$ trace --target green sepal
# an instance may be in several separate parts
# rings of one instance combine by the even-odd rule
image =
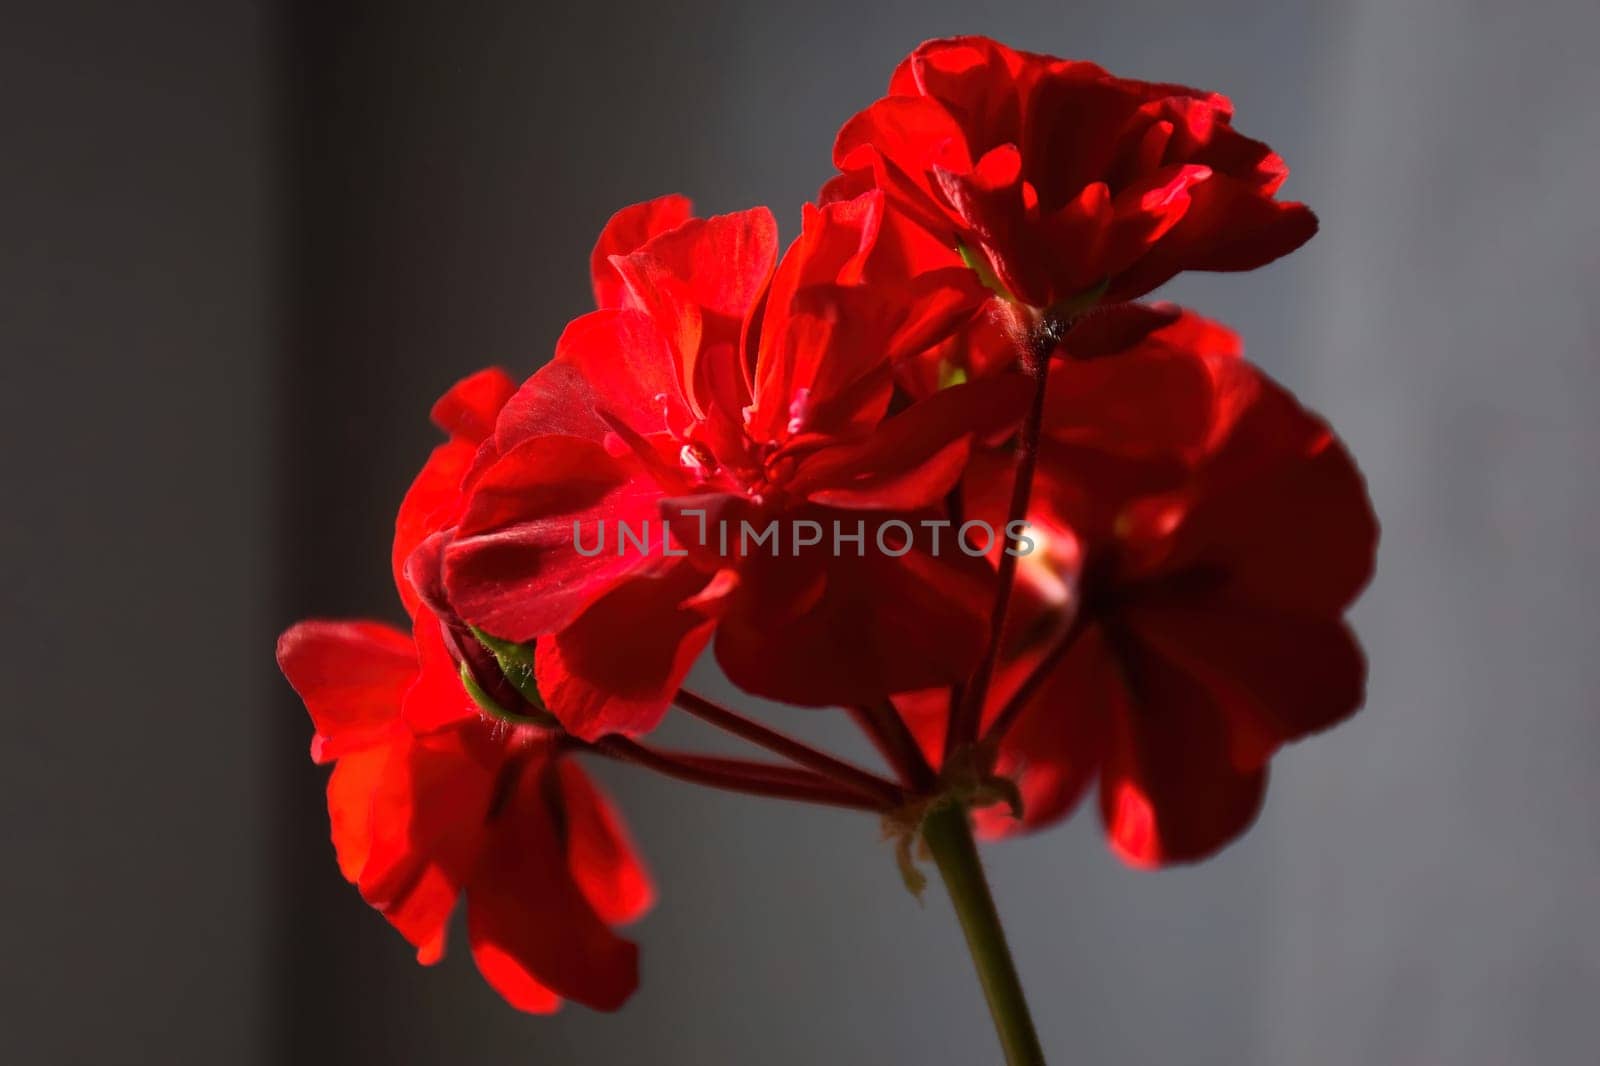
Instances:
[[[473,634],[479,641],[495,658],[504,676],[527,702],[541,711],[548,713],[548,709],[538,689],[534,669],[534,649],[532,645],[525,645],[497,638],[476,627],[470,627]]]
[[[509,725],[524,726],[530,725],[542,728],[551,728],[556,721],[545,712],[537,716],[517,714],[506,710],[488,693],[482,687],[473,674],[469,665],[463,661],[460,668],[459,675],[463,688],[485,716]]]

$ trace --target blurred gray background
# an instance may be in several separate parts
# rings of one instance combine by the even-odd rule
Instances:
[[[989,851],[993,877],[1054,1063],[1520,1066],[1600,1062],[1600,805],[1597,625],[1597,218],[1593,190],[1600,157],[1592,4],[1366,0],[1351,3],[1131,2],[668,4],[93,2],[8,3],[0,43],[0,403],[6,728],[0,754],[0,1059],[20,1064],[121,1063],[978,1064],[996,1061],[995,1041],[948,905],[936,889],[921,909],[905,894],[871,820],[713,794],[604,767],[658,876],[663,902],[641,926],[643,989],[620,1015],[517,1016],[478,981],[463,950],[427,971],[336,874],[303,713],[270,662],[274,634],[299,614],[396,616],[385,561],[394,505],[433,439],[426,406],[455,377],[492,361],[529,372],[588,299],[584,257],[613,208],[667,191],[688,192],[706,212],[770,202],[792,236],[840,121],[880,92],[894,61],[923,37],[967,31],[1231,94],[1243,129],[1274,144],[1295,168],[1287,192],[1316,206],[1324,232],[1301,253],[1254,276],[1186,279],[1168,292],[1242,329],[1252,356],[1334,420],[1366,470],[1385,530],[1377,580],[1355,614],[1373,663],[1369,707],[1350,725],[1282,756],[1261,824],[1206,866],[1151,875],[1127,871],[1105,852],[1092,817]],[[832,741],[841,733],[814,714],[801,727]]]

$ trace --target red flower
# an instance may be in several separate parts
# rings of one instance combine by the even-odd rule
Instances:
[[[1362,699],[1365,664],[1342,614],[1370,576],[1378,530],[1358,471],[1328,427],[1239,356],[1237,337],[1215,323],[1187,314],[1128,352],[1095,362],[1060,362],[1053,372],[1048,419],[1030,518],[1036,550],[1020,560],[1018,604],[1009,627],[1006,662],[985,716],[990,724],[1034,668],[1046,663],[1046,677],[1003,738],[997,769],[1019,779],[1028,828],[1062,818],[1098,775],[1102,815],[1116,852],[1137,866],[1197,860],[1227,843],[1252,821],[1263,797],[1268,759],[1282,744],[1328,727],[1355,711]],[[999,456],[974,464],[967,502],[976,514],[1002,509],[1010,486]],[[943,703],[927,693],[901,704],[930,752],[942,746]],[[1017,825],[994,809],[983,816],[990,833],[1012,832]]]
[[[497,421],[493,445],[499,458],[482,473],[442,563],[448,602],[469,622],[505,640],[537,642],[538,684],[553,712],[579,737],[647,731],[656,724],[693,660],[715,633],[717,659],[734,682],[749,691],[798,704],[854,703],[961,677],[979,653],[993,575],[982,561],[914,548],[898,558],[870,549],[876,533],[890,519],[913,520],[941,502],[960,476],[973,438],[1005,431],[1020,409],[1022,386],[1015,374],[945,391],[901,410],[892,409],[894,363],[949,334],[981,299],[973,275],[961,268],[915,272],[916,249],[884,225],[882,198],[876,193],[805,212],[801,235],[778,265],[775,222],[765,209],[685,222],[626,255],[596,256],[596,291],[607,306],[570,324],[552,362],[524,384]],[[829,544],[790,551],[795,522],[815,522],[830,534],[834,520],[863,535],[869,550],[835,556]],[[745,526],[758,532],[779,520],[783,555],[737,543]],[[649,531],[650,548],[618,552],[621,524]],[[664,213],[642,204],[608,225],[602,251],[631,217]],[[674,555],[660,544],[670,526]]]
[[[842,175],[823,189],[824,203],[875,186],[889,193],[893,206],[952,248],[959,242],[978,253],[1008,291],[1023,303],[1042,308],[1099,295],[1106,304],[1136,299],[1183,270],[1253,270],[1291,251],[1314,235],[1317,220],[1305,206],[1273,199],[1288,172],[1280,156],[1231,128],[1232,104],[1223,96],[1177,86],[1116,78],[1090,63],[1019,52],[981,36],[925,42],[895,70],[886,96],[845,123],[833,153]]]
[[[434,408],[434,420],[452,436],[435,450],[408,493],[398,517],[394,552],[398,587],[413,618],[413,635],[373,622],[304,621],[278,641],[279,666],[304,701],[317,729],[311,752],[318,763],[336,763],[327,788],[332,835],[341,871],[416,948],[424,965],[441,957],[448,918],[463,893],[469,900],[469,941],[475,961],[489,983],[519,1009],[548,1013],[566,997],[603,1010],[620,1006],[637,984],[637,949],[609,928],[640,916],[652,903],[653,889],[608,801],[544,729],[486,721],[462,687],[452,636],[400,575],[401,563],[421,541],[459,516],[463,479],[513,384],[499,371],[485,371],[455,386]]]

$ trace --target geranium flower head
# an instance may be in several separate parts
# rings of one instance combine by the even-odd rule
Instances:
[[[1217,324],[1187,313],[1125,352],[1092,362],[1061,361],[1052,379],[1030,523],[1034,550],[1019,562],[1016,610],[1010,618],[1002,669],[984,717],[989,724],[1037,667],[1049,670],[1001,741],[996,769],[1017,780],[1023,800],[1023,823],[992,807],[979,820],[991,835],[1050,824],[1068,813],[1097,778],[1102,816],[1115,851],[1132,864],[1150,866],[1203,859],[1247,828],[1263,800],[1268,760],[1283,744],[1332,726],[1361,706],[1365,670],[1361,652],[1342,615],[1371,575],[1378,529],[1360,476],[1349,455],[1325,424],[1241,357],[1237,336]],[[1010,488],[1004,457],[985,456],[968,476],[968,507],[980,514],[1002,509]],[[942,750],[943,693],[924,693],[899,702],[929,753]]]
[[[955,680],[979,654],[992,574],[982,561],[912,549],[898,555],[790,549],[794,522],[845,523],[871,545],[883,524],[937,508],[959,478],[973,441],[1005,432],[1020,410],[1024,389],[1016,374],[954,388],[901,408],[894,405],[894,365],[963,324],[981,298],[974,276],[957,266],[905,274],[916,257],[899,232],[888,228],[881,192],[805,212],[801,234],[779,262],[775,223],[766,209],[685,221],[628,252],[606,256],[595,286],[617,302],[570,324],[552,361],[524,384],[496,421],[493,460],[478,479],[442,564],[448,602],[470,623],[509,641],[537,641],[538,681],[551,710],[578,736],[643,732],[656,724],[693,660],[715,634],[718,660],[737,685],[759,694],[809,706],[880,699],[889,692]],[[762,529],[773,520],[785,524],[781,552],[723,541],[721,530]],[[622,525],[649,532],[649,550],[618,551]],[[598,551],[578,550],[580,537],[617,537]],[[618,218],[663,215],[659,208],[639,207]],[[615,220],[599,244],[614,247]]]
[[[1182,270],[1253,270],[1291,251],[1314,235],[1317,220],[1306,207],[1274,198],[1289,171],[1277,154],[1234,130],[1228,98],[1180,86],[1116,78],[1094,64],[1017,51],[987,38],[969,36],[930,41],[917,48],[894,72],[887,95],[848,121],[838,135],[833,158],[842,175],[823,188],[824,203],[874,186],[888,193],[895,208],[950,248],[960,245],[1016,299],[1040,309],[1092,300],[1114,303],[1137,299]]]

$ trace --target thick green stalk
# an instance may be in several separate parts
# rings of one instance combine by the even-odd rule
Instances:
[[[964,806],[957,803],[939,805],[923,822],[923,837],[941,874],[961,924],[1009,1066],[1044,1066],[1045,1059],[983,869]]]

